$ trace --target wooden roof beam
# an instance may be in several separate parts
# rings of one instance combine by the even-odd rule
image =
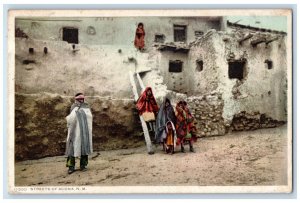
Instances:
[[[270,43],[279,39],[279,37],[275,37],[275,38],[267,40],[266,41],[266,45],[268,45]]]
[[[258,44],[266,42],[266,38],[265,37],[261,37],[259,38],[258,38],[254,40],[251,41],[251,43],[252,47],[256,47]]]
[[[253,37],[253,34],[250,34],[250,33],[246,35],[242,38],[238,40],[239,44],[241,44],[245,41]]]

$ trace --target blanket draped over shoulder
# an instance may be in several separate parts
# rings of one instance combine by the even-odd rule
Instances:
[[[71,108],[71,113],[66,117],[68,130],[68,133],[66,145],[66,155],[69,156],[75,157],[79,157],[82,155],[88,155],[92,153],[93,152],[92,141],[92,114],[90,109],[87,103],[84,103],[79,106],[74,104]]]
[[[176,118],[174,110],[169,99],[167,98],[165,98],[162,105],[161,105],[157,116],[156,123],[156,129],[155,134],[156,142],[159,143],[163,142],[164,137],[165,139],[164,131],[167,122],[171,120],[172,124],[176,125]],[[168,104],[170,105],[166,106],[166,102],[170,103]]]
[[[194,118],[187,107],[183,105],[184,102],[178,102],[176,106],[176,116],[177,120],[176,125],[177,136],[178,136],[177,144],[182,143],[183,143],[186,141],[190,141],[194,142],[197,140],[196,133],[196,127],[194,122],[195,122]],[[182,104],[181,106],[180,103],[182,103]]]
[[[140,115],[141,115],[145,112],[152,112],[156,114],[158,111],[158,106],[152,91],[151,87],[147,87],[143,92],[137,101],[137,102],[136,106],[138,110]],[[150,89],[151,93],[151,96],[148,96],[147,93]]]
[[[186,113],[183,108],[180,107],[179,103],[177,103],[176,108],[176,119],[177,117],[176,124],[176,130],[178,138],[178,140],[177,144],[181,143],[186,135],[187,135],[187,124]]]

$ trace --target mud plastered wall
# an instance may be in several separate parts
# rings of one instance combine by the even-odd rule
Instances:
[[[277,125],[279,121],[287,121],[286,113],[287,98],[286,93],[287,89],[286,70],[287,72],[285,39],[284,36],[279,36],[269,33],[265,33],[257,32],[253,33],[253,38],[244,41],[240,43],[237,41],[250,33],[238,30],[238,32],[225,33],[221,32],[215,32],[209,40],[213,41],[217,56],[216,61],[218,69],[218,86],[217,91],[221,93],[224,101],[223,116],[226,125],[239,122],[240,127],[245,126],[244,130],[256,128],[242,124],[241,120],[248,120],[247,122],[251,123],[253,115],[267,117]],[[244,76],[242,80],[229,78],[229,61],[237,61],[245,60],[244,72]],[[269,39],[279,38],[270,44],[262,43],[252,46],[251,42],[256,40],[263,36]],[[266,60],[272,61],[272,68],[268,67]],[[240,113],[245,115],[244,119],[232,119],[239,117]],[[260,126],[265,126],[262,122]],[[234,127],[233,129],[238,129]]]
[[[73,96],[78,92],[82,92],[87,96],[91,97],[88,101],[92,106],[92,110],[95,114],[93,124],[95,150],[106,150],[140,146],[144,143],[137,114],[134,121],[136,110],[134,104],[132,91],[129,79],[129,71],[154,70],[146,76],[150,79],[144,84],[153,87],[153,92],[161,101],[165,94],[166,90],[163,86],[162,76],[155,72],[155,62],[151,61],[152,56],[147,53],[137,52],[134,47],[122,46],[103,46],[81,45],[73,49],[71,45],[65,42],[45,41],[16,38],[16,79],[15,83],[16,97],[15,115],[16,129],[16,160],[34,159],[49,156],[61,155],[64,153],[67,128],[65,122],[65,118],[73,101]],[[49,123],[53,124],[53,130],[48,129]],[[34,48],[33,54],[29,53],[29,48]],[[47,47],[47,55],[43,51],[43,47]],[[24,63],[27,59],[34,63]],[[42,96],[45,91],[47,96]],[[53,99],[51,94],[56,94]],[[92,99],[98,97],[102,99]],[[102,108],[105,103],[106,108]],[[48,113],[43,113],[44,109]]]
[[[214,92],[217,88],[219,84],[218,73],[220,67],[217,66],[217,55],[216,57],[218,51],[214,44],[212,40],[210,40],[213,34],[217,30],[211,30],[202,37],[191,43],[191,47],[189,53],[188,62],[189,60],[190,66],[188,72],[190,92],[189,94],[194,95],[200,95],[202,96]],[[203,62],[202,70],[197,68],[197,62],[201,61]]]
[[[265,114],[275,120],[287,121],[286,113],[287,98],[286,94],[287,88],[287,73],[285,38],[284,36],[279,36],[268,33],[263,33],[257,32],[253,33],[253,38],[245,41],[241,44],[237,41],[249,33],[241,31],[239,32],[233,32],[227,35],[221,32],[217,32],[211,37],[217,50],[216,54],[217,58],[216,62],[218,67],[220,67],[218,71],[218,79],[219,83],[217,91],[224,93],[222,95],[224,102],[223,116],[226,121],[231,121],[235,114],[245,111],[249,113],[258,112],[261,114]],[[245,60],[244,73],[243,79],[229,79],[229,67],[228,62],[232,60]],[[268,44],[262,43],[252,46],[251,42],[261,38],[262,36],[268,39],[273,39],[277,37],[279,39]],[[272,61],[272,67],[269,68],[266,60]]]
[[[188,43],[195,39],[195,31],[200,31],[204,33],[211,28],[218,30],[222,29],[222,18],[218,17],[160,17],[153,16],[149,17],[108,17],[86,18],[72,18],[68,19],[64,18],[22,18],[16,19],[16,28],[23,30],[31,39],[62,41],[62,27],[73,28],[77,28],[79,33],[78,36],[79,44],[102,45],[129,45],[133,46],[135,35],[135,33],[138,23],[142,22],[146,33],[145,40],[146,47],[151,46],[155,39],[155,34],[163,34],[165,37],[165,42],[174,42],[174,25],[184,25],[188,27],[186,31]]]
[[[189,105],[195,115],[200,136],[223,135],[230,130],[252,130],[269,127],[275,127],[281,125],[286,121],[287,89],[286,70],[287,72],[285,39],[283,35],[278,35],[273,33],[253,32],[253,38],[246,40],[241,43],[238,40],[243,38],[249,34],[249,30],[243,30],[228,32],[219,32],[215,30],[211,30],[203,36],[190,44],[190,49],[187,55],[187,59],[182,59],[183,62],[187,64],[182,73],[175,73],[184,78],[183,85],[189,88],[188,95]],[[242,79],[232,78],[229,75],[229,61],[242,61],[245,60],[245,65]],[[177,58],[181,54],[169,52],[168,54],[161,53],[161,70],[164,76],[164,81],[168,80],[173,74],[166,71],[167,63],[162,63],[170,58]],[[255,41],[262,36],[268,40],[277,39],[269,43],[261,43],[255,46],[251,45],[251,41]],[[197,61],[202,61],[202,69],[197,69]],[[204,98],[215,98],[217,102],[212,102]],[[272,61],[272,67],[269,67],[266,61]],[[177,82],[181,82],[180,78],[176,78]]]
[[[66,97],[55,94],[45,94],[16,94],[15,99],[16,108],[15,109],[15,156],[16,160],[36,159],[48,156],[63,155],[65,151],[67,132],[67,125],[65,117],[70,113],[70,105],[74,102],[72,97]],[[136,124],[138,121],[138,116],[132,100],[112,100],[107,98],[95,97],[87,97],[87,101],[91,108],[93,116],[93,144],[94,150],[105,150],[136,147],[144,145],[144,139],[141,133],[142,129]]]
[[[137,65],[136,58],[142,59],[141,53],[137,53],[135,49],[124,46],[100,46],[84,45],[76,46],[75,50],[66,42],[42,41],[37,40],[16,38],[16,91],[24,93],[35,93],[44,92],[57,93],[63,95],[73,95],[78,91],[83,91],[87,95],[94,96],[92,95],[110,96],[116,98],[128,98],[131,92],[128,71],[135,71]],[[34,48],[34,54],[29,53],[29,48]],[[47,47],[47,54],[44,53],[44,47]],[[29,59],[32,63],[26,63]]]

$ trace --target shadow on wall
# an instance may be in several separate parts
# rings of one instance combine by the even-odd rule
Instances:
[[[73,103],[73,98],[54,95],[36,94],[38,95],[29,95],[15,94],[16,101],[15,118],[15,157],[17,161],[42,158],[42,157],[64,155],[67,133],[67,129],[65,117],[69,114],[71,104]],[[131,100],[111,100],[96,98],[87,98],[91,107],[93,115],[93,146],[95,151],[100,150],[122,149],[138,147],[144,145],[144,137],[139,133],[143,131],[138,123],[138,116],[134,104]]]

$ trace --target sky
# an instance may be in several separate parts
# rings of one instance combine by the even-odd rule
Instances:
[[[274,30],[287,32],[287,18],[284,16],[228,16],[227,19],[228,20],[231,22],[235,22],[239,24],[245,25],[249,25],[255,27],[270,29]]]

